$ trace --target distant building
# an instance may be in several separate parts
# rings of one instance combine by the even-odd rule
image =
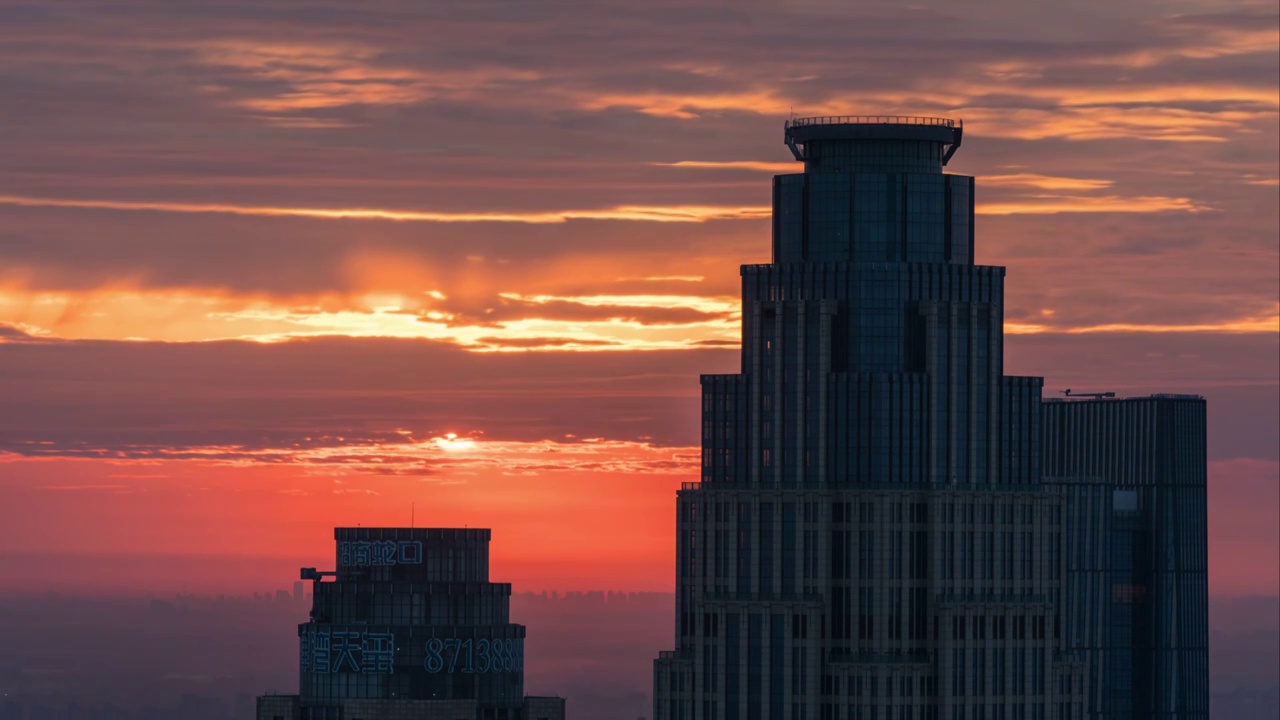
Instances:
[[[1090,676],[1089,717],[1111,720],[1200,719],[1208,718],[1209,688],[1208,660],[1206,456],[1206,402],[1195,395],[1157,395],[1149,397],[1085,400],[1047,400],[1042,407],[1042,466],[1048,483],[1059,486],[1067,496],[1067,590],[1065,606],[1069,648],[1088,653]]]
[[[565,699],[523,696],[524,627],[509,621],[510,584],[488,582],[490,530],[481,529],[336,528],[337,570],[330,573],[304,567],[302,577],[313,581],[311,620],[299,626],[300,695],[268,695],[258,698],[257,720],[565,720]]]

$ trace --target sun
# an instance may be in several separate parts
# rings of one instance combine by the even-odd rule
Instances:
[[[459,438],[456,433],[446,433],[444,436],[435,438],[434,440],[438,447],[447,452],[461,452],[473,448],[476,444],[474,440],[467,438]]]

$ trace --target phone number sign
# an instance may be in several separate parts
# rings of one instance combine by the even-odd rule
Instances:
[[[426,649],[425,669],[431,673],[449,673],[460,672],[465,674],[516,671],[523,671],[523,641],[516,639],[476,639],[438,638],[427,640]]]

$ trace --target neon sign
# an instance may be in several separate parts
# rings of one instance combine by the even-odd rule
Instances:
[[[427,641],[424,668],[431,673],[455,673],[474,674],[508,672],[521,672],[523,668],[523,642],[517,639],[465,639],[436,637]]]
[[[422,541],[386,541],[342,541],[338,543],[338,565],[344,567],[390,566],[406,564],[422,564],[423,559]]]
[[[393,675],[396,649],[394,633],[347,630],[331,630],[308,627],[300,637],[300,662],[302,671],[321,674],[348,673]],[[431,674],[446,673],[481,674],[523,671],[523,643],[522,639],[455,638],[434,637],[426,641],[423,667]]]
[[[393,633],[357,631],[333,631],[308,628],[300,638],[301,668],[303,672],[325,673],[352,672],[366,674],[393,674],[395,642]]]

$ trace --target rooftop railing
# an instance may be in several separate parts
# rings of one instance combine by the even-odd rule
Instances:
[[[849,115],[847,116],[824,116],[818,117],[796,118],[787,121],[786,127],[800,127],[814,125],[853,124],[893,124],[935,126],[951,128],[962,127],[962,121],[936,117],[912,116],[860,115]]]

